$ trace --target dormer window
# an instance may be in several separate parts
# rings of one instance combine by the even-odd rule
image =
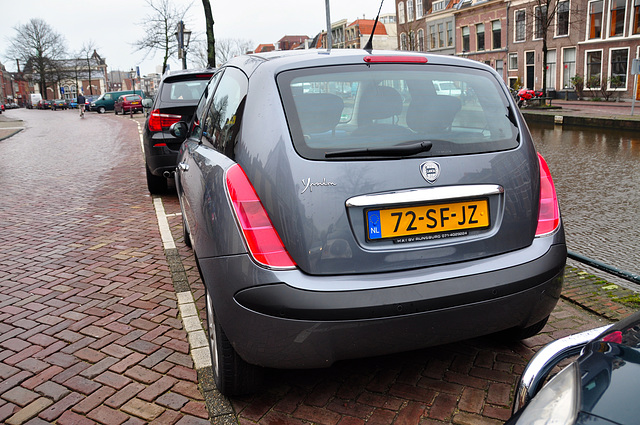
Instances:
[[[440,0],[432,3],[432,11],[434,12],[442,10],[444,10],[445,6],[445,0]]]

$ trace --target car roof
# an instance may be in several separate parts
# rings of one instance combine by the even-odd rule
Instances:
[[[247,75],[251,75],[258,67],[266,65],[274,68],[274,73],[286,70],[320,66],[355,64],[362,64],[365,57],[371,57],[388,58],[391,63],[395,57],[399,63],[405,62],[401,58],[427,58],[427,63],[436,64],[462,66],[495,71],[491,67],[483,63],[473,60],[447,55],[405,51],[348,49],[332,49],[328,51],[324,49],[304,49],[306,50],[276,51],[243,55],[235,57],[225,64],[243,69]]]

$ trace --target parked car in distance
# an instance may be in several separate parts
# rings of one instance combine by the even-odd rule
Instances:
[[[60,109],[64,110],[68,109],[68,106],[64,99],[56,99],[52,101],[52,109],[55,110]]]
[[[265,368],[297,369],[327,367],[336,361],[412,350],[495,333],[519,340],[541,331],[560,296],[566,259],[564,231],[551,174],[543,158],[537,154],[528,128],[500,75],[492,68],[479,62],[456,57],[408,52],[338,49],[327,51],[284,51],[236,57],[216,71],[205,90],[192,119],[172,124],[170,132],[178,139],[187,136],[178,153],[175,183],[182,214],[185,243],[191,244],[205,287],[205,303],[215,383],[224,395],[255,391]],[[437,93],[433,81],[450,81],[462,89],[473,88],[478,95],[473,102]]]
[[[43,99],[39,101],[37,105],[37,109],[52,109],[53,101],[51,100]]]
[[[165,74],[159,86],[150,112],[147,117],[143,133],[143,142],[148,191],[153,194],[162,193],[167,189],[167,179],[172,178],[177,164],[176,160],[179,148],[185,137],[176,137],[170,134],[169,127],[174,123],[180,121],[190,122],[199,100],[214,71],[210,69],[190,69],[186,70],[169,71]]]
[[[130,113],[143,112],[142,99],[140,95],[132,95],[122,95],[118,98],[114,104],[114,112],[117,116],[118,113],[124,113],[122,114]]]
[[[77,98],[74,98],[70,99],[66,99],[65,101],[67,105],[68,108],[73,109],[77,108],[78,106],[77,102]]]
[[[568,336],[552,342],[536,353],[525,369],[518,385],[514,405],[514,416],[505,424],[514,425],[539,423],[544,424],[637,424],[640,413],[640,406],[637,402],[640,385],[640,311],[614,324]],[[560,362],[579,356],[545,384],[550,373]]]
[[[99,113],[103,113],[114,110],[115,102],[121,95],[133,94],[137,94],[144,97],[144,93],[140,90],[124,90],[118,91],[107,92],[94,99],[91,100],[90,105],[91,111],[95,111]]]

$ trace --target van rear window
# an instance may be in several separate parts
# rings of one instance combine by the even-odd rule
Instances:
[[[277,79],[294,144],[299,154],[310,159],[325,159],[325,153],[364,148],[381,148],[422,141],[431,141],[434,147],[424,156],[469,154],[511,149],[518,146],[517,129],[508,117],[509,104],[504,91],[494,75],[486,71],[442,65],[422,65],[374,64],[306,69],[282,72]]]

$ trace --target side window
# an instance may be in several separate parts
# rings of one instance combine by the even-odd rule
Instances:
[[[233,158],[234,153],[235,141],[240,125],[242,113],[248,85],[246,75],[236,68],[227,68],[216,89],[212,101],[206,114],[203,129],[207,138],[215,149],[229,157]]]
[[[112,95],[110,94],[105,94],[105,95],[104,99],[106,100],[110,100],[112,99]]]
[[[212,98],[216,87],[224,71],[220,71],[212,76],[204,90],[197,107],[195,113],[194,125],[199,126],[204,122],[204,117],[207,106],[210,104]]]

